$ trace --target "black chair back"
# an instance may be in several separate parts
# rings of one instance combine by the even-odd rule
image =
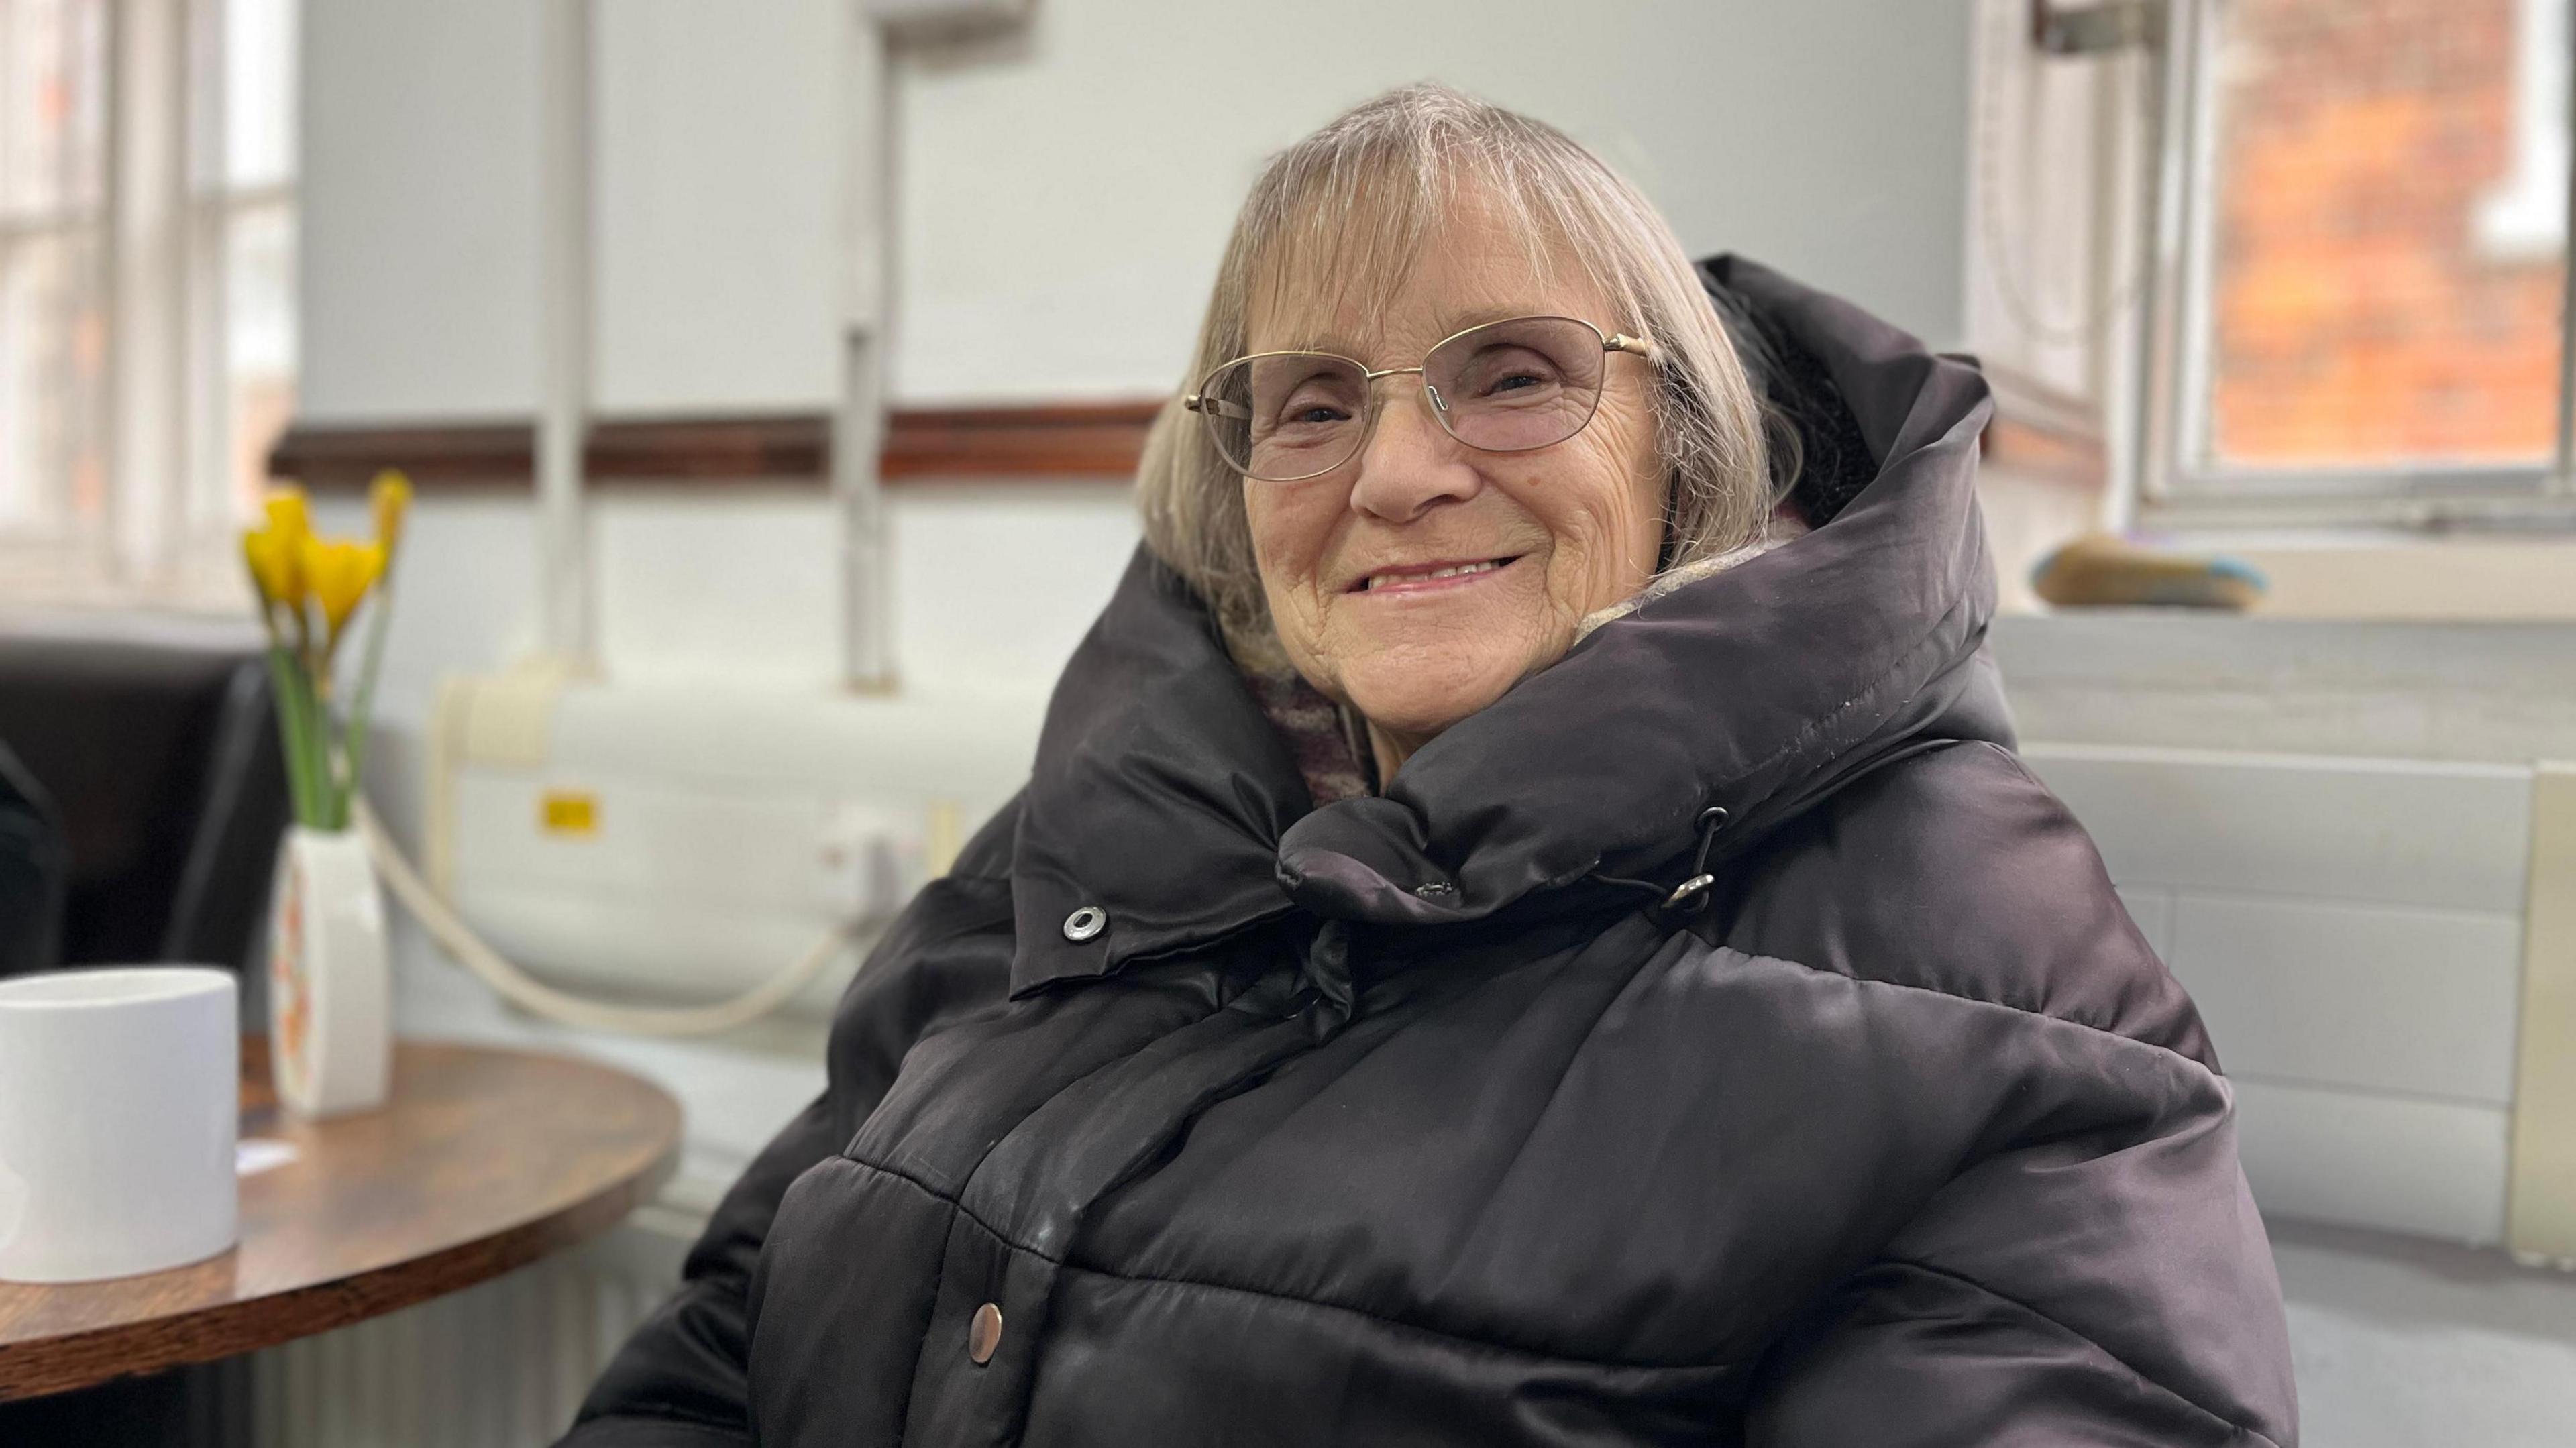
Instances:
[[[62,964],[168,961],[244,967],[260,931],[275,854],[290,811],[264,659],[254,650],[155,642],[0,636],[0,741],[14,753],[34,793],[51,799],[63,845],[63,889],[53,957]]]
[[[0,744],[0,978],[48,968],[57,963],[69,864],[61,822],[51,800],[4,744]]]

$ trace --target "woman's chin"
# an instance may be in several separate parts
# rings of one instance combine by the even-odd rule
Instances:
[[[1437,657],[1414,656],[1384,660],[1345,681],[1352,707],[1379,729],[1417,740],[1426,739],[1495,702],[1527,671],[1527,661],[1519,656],[1463,656],[1453,650]]]

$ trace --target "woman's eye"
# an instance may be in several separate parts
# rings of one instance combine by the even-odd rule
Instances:
[[[1313,379],[1285,392],[1278,404],[1269,410],[1269,415],[1276,419],[1275,426],[1325,426],[1348,420],[1355,413],[1350,400],[1339,387]]]
[[[1281,415],[1282,424],[1327,424],[1347,419],[1349,413],[1337,404],[1325,401],[1303,400],[1291,404]]]
[[[1470,387],[1465,395],[1476,397],[1504,397],[1557,386],[1560,374],[1557,369],[1522,349],[1516,349],[1480,357],[1469,372]]]

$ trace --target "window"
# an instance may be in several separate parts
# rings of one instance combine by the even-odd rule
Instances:
[[[2144,507],[2168,521],[2506,523],[2576,516],[2568,459],[2569,0],[2174,0],[2167,180],[2139,477]]]
[[[232,531],[259,495],[266,451],[292,410],[296,0],[0,0],[0,599],[241,607]]]
[[[267,477],[265,456],[291,418],[295,374],[295,0],[196,0],[198,148],[191,190],[192,302],[208,315],[198,331],[209,352],[190,373],[208,393],[192,401],[191,414],[206,423],[190,470],[189,519],[197,535],[214,530],[231,564],[232,529],[256,504]]]
[[[96,524],[105,506],[106,298],[106,7],[97,0],[0,0],[0,531],[33,542],[64,542],[80,519]]]

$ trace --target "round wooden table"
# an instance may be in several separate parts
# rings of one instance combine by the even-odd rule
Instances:
[[[681,1120],[678,1105],[657,1087],[621,1072],[580,1060],[455,1045],[399,1042],[390,1103],[379,1111],[314,1124],[282,1114],[270,1089],[264,1036],[244,1039],[242,1140],[279,1140],[295,1150],[291,1160],[241,1177],[238,1247],[201,1263],[142,1276],[64,1285],[0,1284],[0,1401],[59,1393],[123,1376],[223,1358],[376,1316],[483,1281],[601,1233],[655,1193],[675,1167]]]

